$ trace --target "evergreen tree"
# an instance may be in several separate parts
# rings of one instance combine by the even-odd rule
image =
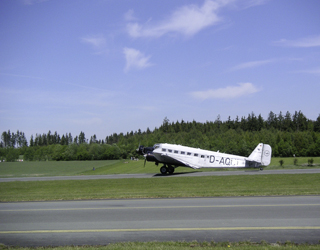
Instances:
[[[162,125],[152,131],[148,128],[144,131],[139,130],[135,132],[119,133],[121,134],[114,133],[106,137],[106,145],[103,140],[98,140],[96,135],[90,137],[90,144],[86,139],[83,131],[73,139],[70,133],[63,134],[61,138],[56,131],[53,135],[50,130],[47,134],[36,134],[36,136],[31,135],[29,148],[24,132],[18,130],[17,133],[13,133],[9,130],[1,133],[0,152],[1,159],[8,157],[12,159],[17,155],[25,154],[24,159],[29,160],[87,160],[110,159],[118,159],[122,157],[136,156],[136,149],[138,145],[152,146],[156,143],[172,143],[212,150],[218,150],[229,153],[247,156],[259,142],[270,144],[273,149],[273,156],[277,156],[288,157],[294,154],[297,156],[320,156],[320,114],[315,121],[309,120],[301,111],[295,112],[293,116],[287,111],[284,117],[281,111],[277,116],[274,112],[270,112],[265,122],[260,113],[257,118],[253,112],[249,113],[247,118],[242,117],[240,122],[238,115],[234,121],[229,116],[227,121],[221,121],[219,114],[215,121],[208,121],[201,123],[195,121],[187,122],[183,120],[170,123],[166,116]],[[13,149],[7,157],[7,149]]]
[[[320,132],[320,113],[319,115],[314,123],[314,131],[316,132]]]
[[[289,111],[287,111],[285,117],[284,116],[283,126],[285,131],[289,131],[293,128],[292,123],[291,115]]]
[[[79,135],[78,140],[79,144],[87,143],[86,142],[86,140],[84,132],[81,131]]]

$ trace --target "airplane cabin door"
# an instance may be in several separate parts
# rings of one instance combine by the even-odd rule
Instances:
[[[207,159],[207,155],[202,155],[202,153],[199,157],[199,165],[203,167],[207,166],[206,165]]]

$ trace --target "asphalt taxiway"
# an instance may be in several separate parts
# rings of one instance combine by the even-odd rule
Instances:
[[[135,241],[190,241],[194,240],[203,241],[246,241],[259,242],[263,240],[271,243],[290,241],[298,243],[319,243],[320,237],[320,196],[289,196],[287,197],[244,197],[208,198],[151,199],[111,200],[76,201],[32,202],[0,203],[0,243],[7,245],[24,246],[98,245],[103,245],[114,242]]]

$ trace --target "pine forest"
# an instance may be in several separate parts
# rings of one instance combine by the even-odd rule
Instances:
[[[320,115],[315,120],[310,120],[300,111],[293,114],[289,112],[276,114],[271,111],[266,120],[260,115],[256,116],[253,112],[246,117],[237,117],[232,121],[230,117],[225,121],[221,121],[219,114],[215,121],[200,122],[170,121],[166,116],[161,125],[152,130],[148,128],[144,131],[139,130],[134,132],[116,133],[110,135],[101,140],[94,135],[87,137],[84,132],[74,137],[69,133],[60,135],[56,132],[49,131],[45,134],[32,135],[29,142],[22,131],[15,132],[5,131],[1,134],[0,155],[0,161],[15,161],[19,158],[28,161],[45,161],[49,160],[58,161],[126,159],[132,157],[138,157],[136,150],[139,145],[151,146],[157,143],[166,143],[177,144],[210,150],[224,152],[237,155],[248,156],[258,143],[262,142],[271,145],[274,157],[311,156],[320,156]]]

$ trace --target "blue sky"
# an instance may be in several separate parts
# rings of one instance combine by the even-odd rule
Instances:
[[[166,116],[171,121],[214,121],[218,115],[224,120],[245,116],[252,112],[267,119],[270,110],[277,114],[301,110],[310,119],[316,120],[320,112],[320,1],[316,0],[163,0],[159,1],[153,0],[1,0],[0,8],[0,131],[24,131],[29,141],[31,135],[57,131],[60,135],[71,132],[74,137],[83,131],[88,139],[96,133],[98,139],[104,139],[109,134],[150,129],[160,126]]]

